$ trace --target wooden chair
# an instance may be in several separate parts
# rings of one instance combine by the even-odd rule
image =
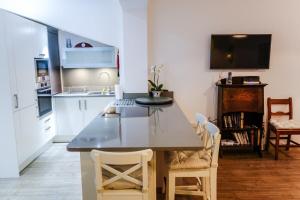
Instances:
[[[95,164],[95,172],[96,178],[95,182],[96,184],[97,200],[146,200],[150,200],[149,195],[149,184],[148,180],[150,180],[149,176],[148,163],[152,158],[153,154],[152,150],[149,149],[147,150],[132,152],[106,152],[94,150],[91,153],[91,155]]]
[[[300,144],[292,140],[291,137],[293,135],[300,135],[300,123],[298,123],[292,120],[293,118],[292,99],[291,97],[287,99],[273,99],[269,98],[267,99],[268,115],[267,139],[266,148],[268,150],[270,144],[275,147],[275,160],[278,160],[279,147],[285,147],[287,151],[291,147],[300,147]],[[282,111],[272,112],[272,107],[274,107],[274,105],[281,105],[288,107],[288,111],[286,112]],[[275,119],[275,117],[279,118],[284,116],[289,118],[285,120],[283,119]],[[280,144],[280,140],[282,140],[282,139],[286,140],[286,144]],[[271,136],[271,132],[272,132],[276,135],[275,136]],[[275,143],[274,143],[270,140],[275,139]],[[293,145],[290,144],[292,143]]]
[[[211,146],[206,149],[209,153],[211,155],[209,161],[198,157],[198,150],[187,160],[180,165],[177,165],[174,169],[171,165],[168,173],[168,187],[167,200],[174,200],[176,195],[174,194],[203,196],[203,199],[217,200],[217,176],[218,158],[220,141],[221,137],[219,129],[213,123],[207,122],[207,129],[211,139],[210,142]],[[177,176],[182,178],[187,177],[193,177],[199,180],[202,185],[192,185],[176,186],[176,180]]]

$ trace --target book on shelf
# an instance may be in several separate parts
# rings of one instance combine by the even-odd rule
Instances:
[[[227,119],[229,123],[229,127],[232,128],[233,127],[232,124],[232,120],[230,116],[227,116]]]
[[[221,145],[224,146],[232,146],[237,145],[239,144],[235,141],[230,139],[224,139],[222,140],[221,141]]]
[[[224,115],[223,117],[224,123],[225,128],[228,128],[227,116]]]
[[[236,140],[239,145],[240,143],[239,137],[238,137],[236,132],[233,133],[235,140]]]
[[[244,126],[244,114],[242,111],[240,114],[240,126],[243,130]]]
[[[241,145],[246,145],[251,144],[249,140],[248,134],[247,131],[243,131],[245,132],[233,132],[234,137],[237,143]]]
[[[225,128],[239,128],[243,129],[244,127],[244,113],[242,112],[240,113],[234,113],[223,115],[223,123]]]
[[[251,142],[252,146],[254,143],[254,130],[252,130],[250,132]]]
[[[247,131],[243,132],[245,133],[246,141],[247,139],[247,144],[251,144],[250,143],[249,137]]]

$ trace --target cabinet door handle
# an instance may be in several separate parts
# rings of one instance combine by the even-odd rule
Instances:
[[[79,110],[81,110],[81,100],[77,101],[79,102]]]
[[[45,127],[45,131],[47,131],[51,129],[51,126],[50,126],[46,128]]]
[[[86,109],[87,111],[87,100],[84,100],[85,111]]]
[[[15,94],[13,95],[15,100],[15,104],[14,108],[17,109],[19,108],[19,105],[18,96],[19,95]]]
[[[44,123],[45,123],[49,122],[51,118],[49,118],[45,120]]]

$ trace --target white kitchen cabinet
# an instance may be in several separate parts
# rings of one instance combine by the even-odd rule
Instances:
[[[84,126],[88,125],[94,118],[102,112],[107,105],[113,101],[114,101],[114,97],[88,97],[83,100],[84,102]]]
[[[55,133],[54,131],[55,127],[53,122],[53,114],[51,113],[47,115],[42,118],[39,118],[38,113],[38,109],[37,104],[31,106],[14,113],[16,132],[16,139],[18,159],[19,169],[20,170],[24,169],[32,160],[34,160],[43,148],[43,146],[53,139]]]
[[[81,98],[72,97],[68,98],[61,97],[57,98],[54,98],[54,105],[56,121],[56,125],[57,133],[56,131],[55,141],[61,142],[65,141],[69,141],[82,130],[83,126],[83,110],[82,112],[83,107],[82,103]]]
[[[0,91],[2,95],[0,102],[0,123],[2,127],[2,134],[0,134],[0,140],[6,143],[0,143],[0,152],[5,152],[0,155],[0,159],[6,163],[0,165],[0,178],[19,177],[19,171],[32,161],[51,140],[51,134],[43,135],[40,128],[40,121],[38,117],[36,89],[36,84],[34,58],[39,56],[41,49],[46,49],[45,44],[47,41],[47,30],[45,26],[5,11],[0,9],[0,37],[2,42],[0,46],[0,59],[1,63],[0,84]]]
[[[40,143],[41,137],[39,133],[39,120],[37,115],[38,113],[37,109],[37,105],[33,105],[31,106],[14,113],[15,117],[16,127],[16,140],[17,144],[18,160],[19,165],[21,166],[32,154],[34,152],[38,149]]]
[[[35,57],[40,57],[49,58],[48,45],[48,34],[47,27],[37,23],[33,23],[33,27],[35,38],[35,43],[31,45],[35,46],[34,47],[35,52],[34,50]]]
[[[99,114],[101,113],[108,104],[114,100],[114,97],[56,97],[54,102],[56,102],[54,106],[55,112],[57,130],[56,132],[55,141],[60,142],[68,142],[74,138],[77,134]]]
[[[116,66],[116,48],[114,47],[93,47],[89,48],[66,48],[63,50],[62,59],[62,64],[64,68],[115,68]]]
[[[55,128],[56,130],[54,115],[55,114],[52,113],[48,114],[39,119],[39,131],[43,137],[44,140],[48,141],[52,139],[54,137],[55,133]]]
[[[43,51],[47,53],[47,28],[44,26],[31,21],[16,15],[8,13],[5,14],[6,28],[6,35],[7,47],[9,58],[11,86],[12,86],[12,97],[14,101],[14,109],[19,110],[32,105],[36,103],[36,85],[35,74],[36,72],[34,62],[34,58],[39,56],[39,54],[43,54]]]

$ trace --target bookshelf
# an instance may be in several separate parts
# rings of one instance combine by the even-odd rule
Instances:
[[[264,127],[263,129],[264,103],[264,87],[268,84],[257,84],[253,85],[237,84],[227,85],[229,84],[217,84],[218,90],[218,107],[217,122],[222,134],[221,147],[221,152],[228,151],[238,152],[245,151],[250,151],[257,152],[261,157],[261,151],[263,147],[263,141],[262,143]]]

